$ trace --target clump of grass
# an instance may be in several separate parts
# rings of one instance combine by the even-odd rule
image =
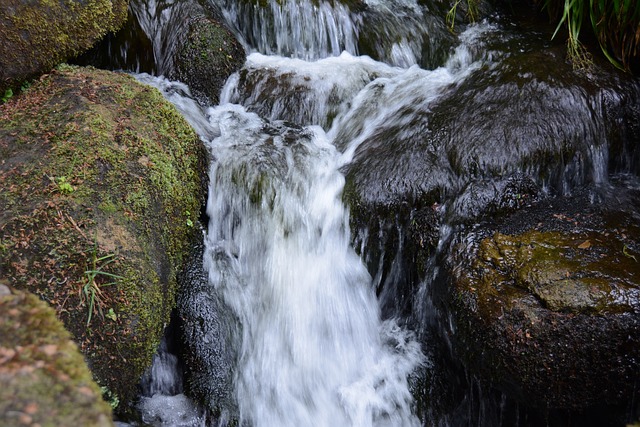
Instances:
[[[82,288],[82,298],[88,305],[88,313],[86,326],[89,327],[95,308],[103,319],[104,317],[102,310],[102,303],[103,293],[101,288],[115,284],[118,279],[122,279],[122,276],[104,271],[107,266],[116,260],[116,254],[109,254],[98,257],[97,254],[98,251],[97,240],[95,240],[94,245],[90,252],[89,268],[84,272],[86,280]],[[115,280],[105,283],[97,283],[100,277]]]
[[[640,68],[640,1],[636,0],[530,0],[541,8],[546,9],[551,19],[558,22],[553,37],[566,28],[568,56],[575,68],[588,68],[592,63],[592,54],[581,41],[581,36],[585,27],[593,32],[603,54],[613,65],[622,70],[630,71],[633,63]],[[478,9],[477,0],[454,0],[445,18],[448,28],[453,31],[458,9],[463,3],[467,5],[467,18],[469,22],[477,21]]]
[[[449,10],[446,15],[446,21],[447,25],[452,32],[454,29],[458,6],[464,1],[462,0],[455,0],[452,7]],[[472,23],[476,21],[478,16],[478,7],[477,0],[466,0],[467,10],[466,17],[468,21]]]
[[[554,36],[555,37],[561,28],[567,27],[568,35],[568,56],[576,66],[583,67],[591,62],[589,55],[580,41],[580,35],[584,24],[589,24],[598,41],[600,48],[607,59],[618,68],[629,71],[631,66],[631,61],[636,60],[640,57],[640,3],[636,0],[542,0],[544,8],[550,11],[551,17],[559,20]],[[558,18],[553,11],[560,9],[561,14]]]

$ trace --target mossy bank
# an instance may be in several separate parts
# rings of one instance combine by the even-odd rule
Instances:
[[[194,225],[204,197],[203,186],[207,156],[198,137],[172,105],[165,101],[157,90],[139,83],[132,76],[87,68],[62,66],[36,83],[25,93],[0,107],[0,203],[4,208],[0,215],[0,283],[32,292],[53,306],[86,357],[98,383],[107,389],[111,401],[129,402],[135,394],[138,381],[151,360],[175,302],[176,276],[196,232]],[[121,404],[117,411],[127,411]]]

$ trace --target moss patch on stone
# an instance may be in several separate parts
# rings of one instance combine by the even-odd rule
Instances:
[[[640,278],[640,264],[630,257],[624,256],[624,243],[619,241],[610,233],[587,232],[572,234],[532,230],[520,235],[508,235],[497,232],[481,242],[475,267],[484,270],[478,283],[478,292],[496,292],[498,287],[515,286],[532,293],[546,308],[556,311],[596,313],[633,311],[633,304],[625,296],[628,291],[636,289]]]
[[[41,0],[37,1],[5,0],[0,4],[0,39],[4,41],[0,46],[0,92],[47,71],[59,63],[86,50],[108,32],[117,30],[124,22],[127,16],[128,0]]]
[[[29,290],[51,304],[84,353],[98,382],[125,403],[133,398],[139,378],[150,363],[175,302],[176,274],[196,232],[192,219],[203,203],[202,182],[207,161],[204,147],[195,133],[173,106],[166,101],[156,89],[140,84],[132,76],[93,69],[64,66],[46,76],[25,93],[0,107],[0,204],[5,208],[0,214],[0,280],[17,288]]]
[[[241,68],[247,57],[244,49],[231,32],[214,19],[203,17],[192,18],[189,29],[181,48],[177,53],[175,60],[176,67],[175,78],[182,81],[188,85],[195,96],[204,104],[217,104],[219,100],[219,93],[227,79],[231,74]]]
[[[0,296],[0,401],[0,424],[7,427],[31,425],[50,426],[112,426],[111,407],[101,399],[101,391],[92,379],[91,374],[70,335],[56,317],[55,311],[37,297],[29,293],[17,291]]]
[[[548,200],[502,219],[499,224],[478,229],[456,237],[447,261],[451,282],[445,299],[456,325],[452,340],[457,356],[469,371],[529,406],[583,411],[598,408],[616,411],[632,402],[640,367],[640,227],[637,222],[638,193],[616,188],[614,201],[625,200],[625,204],[592,204],[586,195]]]

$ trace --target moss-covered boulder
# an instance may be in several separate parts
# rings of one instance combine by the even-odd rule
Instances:
[[[0,385],[0,424],[6,427],[31,425],[50,426],[69,426],[73,425],[106,427],[113,425],[110,406],[101,398],[101,391],[93,380],[86,363],[69,333],[57,318],[54,310],[37,297],[27,292],[16,291],[11,292],[7,286],[0,284]]]
[[[216,20],[203,16],[191,19],[186,37],[177,51],[174,59],[175,67],[173,77],[187,84],[196,98],[203,104],[209,105],[218,103],[221,89],[229,76],[234,72],[240,69],[246,58],[246,54],[242,46],[231,32]]]
[[[0,107],[0,206],[0,279],[14,287],[32,292],[53,306],[86,357],[98,383],[123,402],[129,402],[136,392],[136,385],[155,352],[175,301],[176,275],[194,235],[198,234],[194,226],[205,194],[202,180],[206,166],[206,154],[198,137],[174,107],[155,89],[139,83],[129,75],[91,69],[64,66],[44,77],[23,94]]]
[[[640,381],[640,229],[636,213],[592,205],[582,197],[549,201],[508,218],[499,226],[461,236],[453,246],[448,268],[452,276],[448,304],[454,320],[453,342],[467,369],[527,405],[553,409],[588,409],[630,405]]]
[[[118,29],[126,19],[128,0],[32,0],[28,1],[18,0],[4,0],[0,5],[0,80],[0,92],[4,93],[5,89],[18,86],[25,81],[48,71],[56,65],[86,50],[107,33]]]

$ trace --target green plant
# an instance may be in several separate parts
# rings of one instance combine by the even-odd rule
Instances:
[[[114,279],[122,279],[122,276],[104,271],[104,268],[116,260],[116,254],[109,254],[99,257],[97,255],[98,248],[97,243],[97,239],[94,239],[94,245],[90,252],[90,261],[89,259],[90,268],[84,272],[86,278],[85,283],[82,289],[82,294],[83,298],[88,304],[87,328],[91,321],[94,310],[96,306],[99,313],[103,318],[101,299],[103,295],[101,287],[109,286],[115,284],[116,280],[106,283],[98,283],[98,278],[103,277]]]
[[[561,14],[554,36],[566,25],[568,33],[568,52],[569,56],[577,67],[588,65],[590,61],[586,50],[579,40],[583,24],[588,20],[604,55],[614,66],[629,71],[631,59],[640,57],[640,3],[636,0],[542,0],[545,7],[554,19],[554,12],[559,1],[563,2],[561,6]]]
[[[4,103],[8,101],[13,95],[13,90],[10,88],[9,88],[5,90],[4,94],[0,100]]]
[[[102,393],[103,399],[115,410],[118,406],[120,402],[118,396],[114,393],[107,387],[105,386],[101,386],[100,388]]]
[[[458,7],[463,0],[455,0],[453,5],[447,13],[445,18],[447,25],[452,32],[454,29],[456,16]],[[466,16],[469,22],[475,22],[477,18],[478,14],[478,9],[477,0],[467,0],[467,11]]]
[[[59,177],[55,180],[59,191],[63,194],[69,194],[73,192],[74,191],[74,187],[68,182],[66,177],[64,176],[60,176],[62,177]]]
[[[626,257],[634,259],[635,262],[638,262],[637,258],[632,254],[628,251],[628,247],[629,246],[625,245],[623,247],[623,253]]]
[[[561,18],[552,37],[553,39],[565,24],[568,30],[567,49],[568,55],[571,60],[575,68],[586,68],[592,63],[592,59],[590,55],[579,39],[585,11],[583,0],[564,0],[564,4],[563,13]]]

